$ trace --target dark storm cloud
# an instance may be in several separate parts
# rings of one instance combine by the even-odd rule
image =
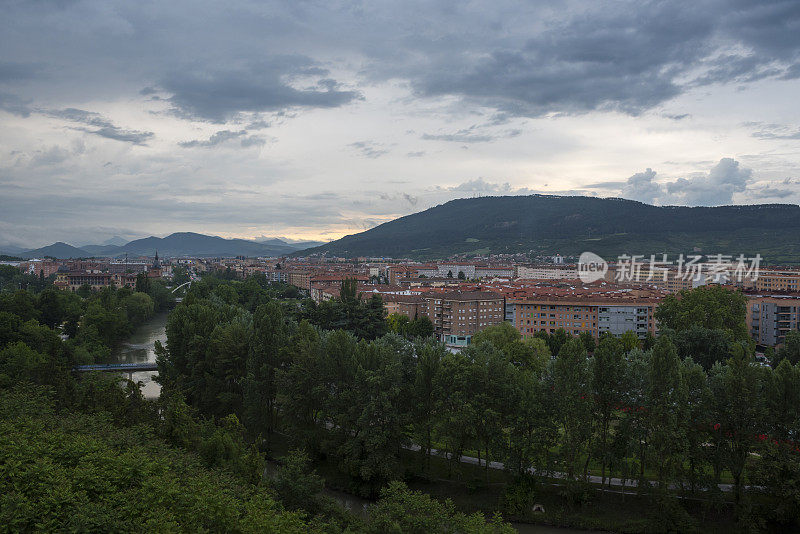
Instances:
[[[457,57],[450,68],[434,69],[420,77],[416,85],[421,93],[430,95],[457,94],[514,114],[539,115],[550,112],[581,112],[597,109],[616,109],[635,114],[680,94],[682,88],[676,81],[676,76],[710,50],[707,40],[713,29],[712,20],[698,11],[694,4],[639,4],[635,7],[623,4],[614,4],[571,17],[532,37],[520,47],[488,50],[477,56],[471,53]]]
[[[239,68],[212,70],[201,68],[174,72],[165,77],[160,84],[164,90],[172,94],[169,100],[177,114],[203,120],[222,122],[242,112],[255,112],[276,111],[294,107],[327,108],[341,106],[361,97],[357,91],[337,90],[338,84],[330,79],[321,80],[316,86],[298,88],[288,84],[285,78],[295,76],[315,76],[324,75],[328,72],[314,65],[310,58],[299,56],[285,56]]]
[[[137,145],[144,145],[146,141],[153,137],[154,133],[149,131],[127,130],[119,127],[98,113],[75,108],[68,108],[57,110],[47,110],[43,112],[45,115],[77,123],[85,124],[90,127],[75,127],[75,129],[84,132],[119,141],[131,143]]]
[[[349,3],[229,2],[224,7],[187,5],[179,2],[112,6],[90,2],[61,5],[57,16],[43,19],[40,10],[24,2],[10,6],[0,27],[0,44],[10,61],[0,64],[0,80],[48,76],[54,82],[38,89],[58,94],[63,80],[69,80],[71,93],[118,94],[122,87],[152,98],[168,99],[177,115],[220,123],[240,113],[343,106],[361,97],[359,85],[374,81],[403,80],[421,96],[452,96],[500,111],[500,117],[582,113],[594,110],[615,110],[637,115],[695,87],[711,84],[746,83],[765,78],[792,79],[800,77],[800,3],[795,0],[722,0],[545,2],[530,4],[511,2],[377,2],[355,6]],[[68,31],[76,24],[89,30],[85,35]]]
[[[457,95],[474,102],[516,115],[538,116],[549,113],[579,113],[595,110],[613,110],[636,114],[655,107],[693,87],[717,83],[744,83],[766,78],[786,78],[800,75],[800,1],[758,2],[707,1],[593,3],[585,4],[585,9],[549,22],[545,30],[533,35],[523,43],[482,42],[480,47],[469,44],[427,64],[408,66],[409,76],[419,94],[428,96]]]

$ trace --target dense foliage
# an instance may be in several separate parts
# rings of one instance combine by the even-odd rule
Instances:
[[[110,288],[100,291],[61,292],[45,283],[39,288],[35,276],[25,290],[16,285],[0,292],[0,532],[57,531],[139,532],[143,530],[178,532],[375,532],[384,528],[394,512],[411,524],[433,524],[432,532],[453,532],[452,524],[464,524],[463,532],[485,533],[508,531],[498,520],[488,524],[480,514],[468,517],[400,485],[378,502],[379,512],[363,520],[349,513],[322,493],[323,481],[312,471],[302,450],[291,453],[268,475],[264,456],[252,443],[252,430],[268,432],[275,421],[268,404],[276,378],[273,349],[282,354],[288,330],[282,319],[283,308],[300,314],[299,303],[284,299],[280,304],[273,297],[296,295],[296,288],[268,284],[256,278],[245,283],[223,283],[213,277],[199,284],[174,317],[186,310],[202,311],[197,317],[185,318],[185,326],[205,315],[204,303],[213,302],[213,320],[241,319],[248,314],[241,305],[252,307],[257,333],[246,361],[235,370],[244,374],[243,388],[220,387],[216,401],[207,394],[185,401],[183,388],[166,388],[158,401],[145,401],[137,384],[110,374],[73,374],[72,366],[105,357],[113,344],[154,311],[154,299],[144,292]],[[239,358],[244,332],[234,324],[211,328],[219,370]],[[234,413],[244,405],[265,408],[244,413],[247,428]],[[441,513],[435,525],[424,515],[432,507]],[[140,288],[149,291],[163,284],[142,282]],[[199,330],[189,344],[201,342]],[[227,382],[239,381],[239,377],[227,374]],[[205,385],[211,389],[217,385],[209,380]]]
[[[795,476],[779,479],[762,466],[788,474],[800,468],[800,367],[785,359],[775,370],[754,364],[750,344],[736,341],[734,334],[744,317],[734,295],[699,292],[670,303],[663,316],[685,306],[702,309],[695,301],[732,302],[731,311],[712,323],[687,322],[646,343],[604,336],[589,355],[586,340],[557,334],[523,341],[508,323],[486,329],[475,336],[473,344],[459,353],[449,353],[441,343],[389,334],[374,339],[356,325],[349,330],[324,330],[298,315],[291,319],[277,303],[261,304],[252,312],[223,298],[218,287],[205,299],[189,298],[170,316],[167,345],[159,358],[161,378],[167,391],[179,391],[203,413],[217,418],[236,413],[251,435],[266,438],[278,428],[314,458],[331,458],[349,475],[353,489],[375,496],[388,481],[429,472],[431,455],[447,458],[452,473],[460,472],[462,455],[476,456],[488,475],[488,461],[499,461],[518,478],[540,480],[558,473],[566,480],[569,499],[585,499],[590,474],[598,474],[604,487],[614,476],[664,500],[670,495],[695,496],[714,494],[727,482],[739,521],[750,519],[753,503],[782,499],[782,508],[761,507],[758,513],[772,520],[793,525],[800,495],[794,491]],[[723,361],[697,362],[678,351],[682,333],[698,327],[720,331],[726,342]],[[682,503],[673,499],[663,509],[683,518]],[[409,464],[405,450],[420,450],[418,458]],[[259,443],[268,448],[268,438]]]

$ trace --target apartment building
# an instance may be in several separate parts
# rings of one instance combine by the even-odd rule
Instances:
[[[749,333],[758,345],[775,346],[783,343],[787,332],[800,328],[800,296],[794,295],[748,295],[748,301],[746,319]]]
[[[402,280],[408,280],[414,278],[418,278],[419,274],[418,271],[419,265],[414,265],[400,264],[398,265],[390,265],[386,268],[387,276],[389,284],[394,285],[400,284]]]
[[[621,290],[617,288],[570,288],[544,287],[532,290],[527,296],[507,299],[505,317],[519,330],[523,337],[532,337],[541,330],[551,334],[561,328],[574,337],[588,331],[595,339],[603,333],[619,336],[628,331],[634,331],[638,337],[643,338],[649,333],[655,334],[657,330],[655,319],[655,309],[666,292],[655,290]]]
[[[761,270],[755,280],[746,280],[744,284],[745,288],[763,292],[800,292],[800,271],[796,271],[784,270],[780,271],[772,270]]]
[[[288,283],[288,273],[281,269],[268,269],[264,271],[265,277],[271,282]]]
[[[310,284],[312,273],[308,270],[289,270],[286,274],[286,281],[291,285],[293,285],[301,289],[308,291],[310,290]]]
[[[477,266],[475,269],[475,277],[480,279],[487,278],[513,278],[515,270],[513,266]]]
[[[33,259],[19,263],[19,269],[25,273],[38,276],[41,275],[46,278],[58,271],[62,263],[58,261],[48,260]]]
[[[426,315],[426,302],[420,295],[414,295],[382,294],[384,305],[388,315],[396,314],[405,315],[411,319],[414,319]]]
[[[573,266],[535,266],[515,265],[515,278],[521,279],[538,280],[579,279],[577,268]]]
[[[434,325],[434,332],[438,339],[451,346],[460,347],[469,345],[474,334],[479,331],[489,326],[500,324],[504,319],[504,299],[501,295],[490,292],[477,291],[473,292],[452,292],[428,294],[421,296],[425,303],[424,311]]]

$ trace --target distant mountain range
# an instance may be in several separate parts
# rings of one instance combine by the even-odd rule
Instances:
[[[121,245],[114,244],[118,239],[113,237],[111,244],[76,246],[61,242],[30,250],[4,250],[0,252],[18,257],[31,258],[53,257],[60,259],[98,257],[119,257],[127,254],[133,256],[152,256],[157,251],[161,257],[189,256],[194,257],[273,256],[283,256],[305,248],[310,245],[319,245],[321,242],[303,242],[291,243],[275,238],[271,238],[255,241],[240,239],[229,239],[189,232],[172,233],[164,238],[150,237],[130,241]]]
[[[361,256],[427,259],[443,258],[454,254],[479,255],[494,253],[516,253],[577,255],[585,251],[592,251],[608,259],[623,254],[671,254],[699,252],[707,254],[760,254],[772,263],[800,263],[800,206],[779,204],[708,207],[658,207],[624,199],[575,196],[532,195],[459,199],[382,224],[372,229],[303,251],[302,255],[318,253],[349,257]]]

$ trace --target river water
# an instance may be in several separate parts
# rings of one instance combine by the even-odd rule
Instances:
[[[155,315],[147,322],[139,326],[127,340],[113,350],[110,363],[129,363],[156,362],[155,347],[156,340],[166,343],[166,334],[165,330],[168,312],[164,311]],[[141,390],[144,397],[148,399],[157,399],[160,394],[161,386],[152,379],[157,375],[157,371],[132,372],[132,380],[142,384]]]

